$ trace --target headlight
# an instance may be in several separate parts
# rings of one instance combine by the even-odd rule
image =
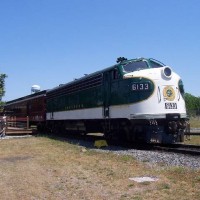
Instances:
[[[165,67],[164,69],[163,67],[162,74],[165,76],[163,77],[170,78],[171,78],[172,74],[172,71],[170,67]]]

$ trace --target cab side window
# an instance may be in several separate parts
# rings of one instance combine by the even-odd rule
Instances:
[[[114,69],[112,72],[112,79],[114,80],[119,79],[120,75],[119,74],[118,69]]]

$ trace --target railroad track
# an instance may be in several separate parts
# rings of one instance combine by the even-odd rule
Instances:
[[[196,156],[200,155],[200,146],[195,145],[175,144],[166,145],[160,144],[147,144],[123,142],[116,141],[113,141],[109,142],[109,145],[114,146],[120,146],[124,148],[130,149],[134,149],[152,151],[150,150],[157,151],[169,152],[185,154]],[[54,140],[55,138],[63,140],[70,139],[68,140],[74,139],[80,141],[78,142],[81,146],[82,141],[85,142],[85,141],[92,142],[91,145],[96,141],[94,140],[100,140],[105,139],[101,133],[101,135],[95,134],[87,135],[83,137],[83,136],[75,134],[70,134],[64,137],[60,137],[53,135]],[[19,130],[15,131],[11,130],[13,131],[8,132],[8,135],[26,135],[26,134],[31,132],[32,135],[33,133],[33,132],[29,130],[23,131]]]
[[[134,143],[118,141],[111,141],[107,143],[112,146],[116,146],[129,149],[145,150],[150,151],[157,151],[170,152],[184,154],[195,156],[199,156],[200,154],[200,145],[195,145],[177,144],[168,144],[170,145],[164,144],[152,144],[138,143]],[[84,140],[88,141],[93,142],[96,140],[100,140],[105,139],[102,135],[92,135],[94,134],[85,136]],[[78,140],[82,141],[84,139],[80,136],[75,138],[79,139]],[[72,138],[74,137],[73,135]]]
[[[193,145],[177,144],[171,144],[169,145],[153,145],[152,149],[153,148],[155,150],[171,152],[185,154],[196,156],[200,155],[200,146],[198,145]]]
[[[164,144],[155,144],[135,143],[124,141],[112,140],[114,141],[108,141],[108,146],[112,146],[121,147],[127,149],[147,150],[148,151],[158,151],[169,152],[185,154],[196,156],[200,155],[200,146],[198,145],[175,144],[168,144],[170,145]],[[53,135],[51,136],[56,139],[72,141],[75,140],[75,144],[77,144],[77,143],[81,145],[85,143],[86,141],[90,143],[91,143],[91,147],[93,146],[94,148],[94,142],[97,140],[106,140],[103,136],[102,134],[91,134],[83,136],[84,135],[70,134],[63,137],[62,136],[60,137]]]
[[[200,135],[200,128],[191,128],[189,132],[189,133],[186,134],[188,135]]]

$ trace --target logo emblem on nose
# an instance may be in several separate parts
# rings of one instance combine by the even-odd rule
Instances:
[[[173,101],[175,98],[175,93],[174,89],[170,86],[166,86],[163,90],[163,92],[164,100],[171,101]]]

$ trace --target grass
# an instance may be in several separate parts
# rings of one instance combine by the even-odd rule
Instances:
[[[184,144],[185,142],[185,144],[200,145],[200,135],[194,136],[196,135],[191,135],[188,140],[186,137]],[[200,128],[200,118],[196,118],[198,117],[194,118],[190,118],[190,127],[193,128]]]
[[[197,118],[195,118],[191,117],[190,120],[190,127],[193,128],[200,128],[200,118],[195,117]]]
[[[190,139],[185,139],[184,143],[187,144],[196,145],[200,145],[200,135],[194,136],[196,135],[192,135],[188,138]]]
[[[88,149],[84,149],[76,145],[71,144],[67,142],[56,140],[45,137],[32,137],[30,138],[20,139],[0,140],[0,189],[1,199],[13,199],[11,200],[21,199],[25,200],[32,199],[72,199],[101,200],[106,199],[112,200],[134,199],[143,200],[147,199],[151,200],[156,199],[160,200],[169,199],[200,199],[200,170],[192,170],[181,168],[170,168],[156,167],[149,167],[148,162],[140,162],[129,156],[125,156],[115,155],[111,153],[101,153]],[[158,177],[160,181],[154,182],[149,182],[139,183],[129,180],[130,177],[147,176]]]

